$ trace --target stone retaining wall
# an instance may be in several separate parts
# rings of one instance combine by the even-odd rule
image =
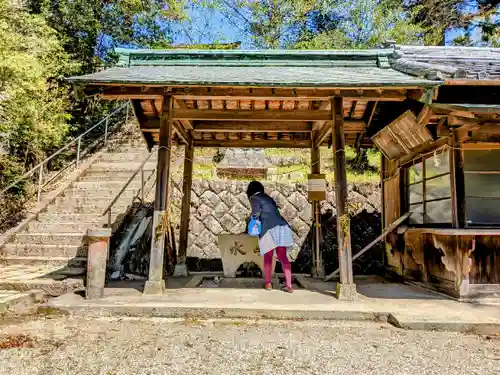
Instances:
[[[248,181],[193,181],[189,239],[188,243],[187,256],[208,259],[220,258],[217,240],[218,234],[240,234],[246,231],[246,223],[250,214],[250,205],[245,193]],[[290,224],[293,230],[297,248],[301,247],[309,232],[312,220],[311,204],[307,199],[307,186],[302,184],[265,183],[266,192],[276,200],[283,216]],[[379,188],[377,184],[357,184],[349,185],[348,206],[351,213],[356,214],[364,209],[370,212],[375,210],[379,211],[381,202]],[[172,220],[175,224],[179,222],[182,193],[180,184],[174,183],[172,187],[171,200]],[[321,203],[322,213],[331,210],[335,213],[335,199],[333,189],[329,188],[327,194],[327,200]]]

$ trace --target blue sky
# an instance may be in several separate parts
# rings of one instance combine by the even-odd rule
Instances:
[[[171,27],[174,32],[173,36],[175,44],[211,43],[215,41],[221,42],[242,42],[241,48],[246,49],[251,49],[255,48],[245,23],[237,14],[233,12],[227,17],[218,9],[212,9],[191,3],[187,12],[189,19],[193,22],[185,22],[172,25]],[[464,29],[456,29],[447,33],[446,38],[447,45],[458,36],[464,34]],[[466,4],[466,10],[472,13],[477,10],[477,3],[473,1]],[[477,40],[481,38],[477,29],[472,32],[472,39]],[[244,14],[244,16],[250,18],[250,15]]]
[[[193,5],[188,9],[188,16],[193,22],[186,22],[174,25],[172,28],[174,31],[174,44],[211,43],[215,41],[224,42],[234,42],[238,41],[242,42],[242,48],[247,49],[252,48],[252,42],[249,34],[245,29],[246,25],[242,22],[238,22],[235,17],[227,17],[223,15],[221,11],[215,9],[203,8]]]

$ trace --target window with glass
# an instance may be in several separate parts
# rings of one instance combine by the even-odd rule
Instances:
[[[496,226],[500,224],[500,150],[463,150],[464,172],[465,210],[467,226]]]
[[[437,152],[423,158],[407,168],[407,173],[405,185],[405,190],[407,194],[407,210],[413,212],[409,219],[411,224],[452,224],[451,176],[450,169],[449,151],[446,149]]]

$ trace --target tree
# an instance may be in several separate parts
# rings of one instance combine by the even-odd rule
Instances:
[[[499,0],[475,0],[471,1],[463,0],[404,0],[397,2],[413,13],[412,22],[425,28],[425,43],[433,45],[444,45],[448,43],[459,45],[476,45],[481,43],[485,43],[491,45],[498,45],[499,40],[499,31],[500,15]]]
[[[348,2],[337,0],[265,0],[261,1],[221,0],[222,11],[231,19],[245,26],[247,32],[251,35],[256,46],[262,48],[287,48],[310,49],[339,48],[366,48],[373,47],[389,39],[394,40],[399,43],[413,43],[421,40],[423,33],[423,28],[419,25],[413,24],[409,12],[402,5],[390,0],[352,0]]]
[[[8,135],[8,147],[11,157],[24,159],[26,166],[34,163],[48,151],[60,144],[67,132],[65,109],[68,105],[67,92],[57,84],[61,79],[77,69],[78,65],[71,62],[56,32],[47,25],[42,17],[31,15],[14,6],[7,0],[0,0],[0,28],[2,36],[0,40],[0,128],[1,132]]]
[[[10,0],[0,0],[0,84],[0,132],[2,136],[3,149],[8,152],[0,156],[0,190],[8,185],[61,144],[68,132],[66,109],[69,104],[66,88],[59,85],[61,79],[77,69],[78,65],[71,62],[68,55],[64,50],[57,32],[48,26],[42,17],[30,14],[13,5]],[[4,225],[6,219],[12,219],[11,212],[17,213],[16,204],[23,199],[24,193],[23,186],[16,190],[11,190],[8,198],[3,197],[0,209],[0,220]]]
[[[64,48],[73,58],[81,63],[80,74],[89,73],[106,63],[113,62],[112,49],[117,46],[124,45],[145,48],[151,47],[153,43],[172,42],[170,31],[170,21],[182,19],[185,2],[177,0],[115,0],[28,0],[27,8],[31,13],[42,15],[52,27],[65,37]]]

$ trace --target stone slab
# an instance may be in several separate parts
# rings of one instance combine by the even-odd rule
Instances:
[[[263,267],[263,256],[260,255],[258,241],[257,237],[253,237],[246,234],[232,235],[223,234],[218,236],[218,241],[223,267],[225,277],[236,277],[236,273],[240,265],[246,262],[253,262],[260,268],[262,273],[264,272]],[[276,261],[273,257],[273,272],[274,270]]]
[[[336,283],[323,283],[323,288],[318,281],[311,281],[316,290],[298,289],[292,294],[284,293],[278,290],[215,288],[189,288],[167,289],[163,296],[152,296],[144,295],[136,288],[126,289],[122,288],[106,289],[104,299],[96,301],[87,301],[82,297],[73,293],[64,295],[49,301],[48,306],[66,311],[75,315],[96,316],[141,316],[215,318],[244,318],[354,320],[389,321],[395,325],[407,329],[436,329],[467,332],[477,332],[495,334],[500,333],[500,305],[472,305],[461,303],[408,285],[368,280],[355,280],[358,288],[358,299],[354,301],[340,301],[334,298]]]
[[[5,290],[0,290],[0,316],[3,314],[21,314],[34,313],[37,308],[37,304],[43,301],[45,296],[44,292],[40,290],[31,290],[24,292]]]

